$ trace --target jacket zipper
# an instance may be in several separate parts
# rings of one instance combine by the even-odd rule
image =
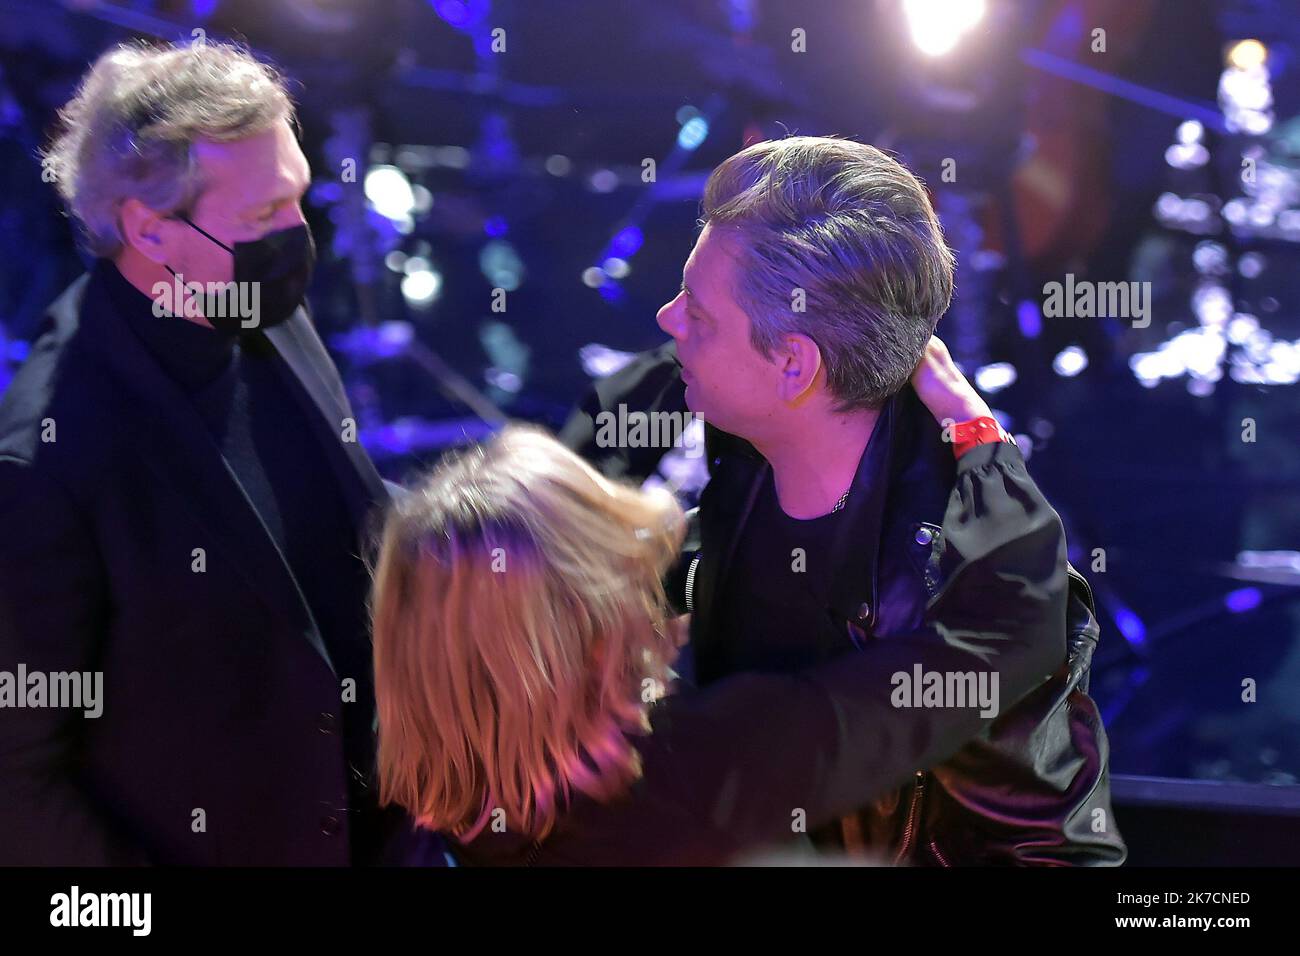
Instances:
[[[929,843],[929,847],[933,855],[943,867],[950,867],[951,865],[942,854],[939,850],[933,838]]]
[[[694,609],[693,596],[693,590],[697,568],[701,560],[701,554],[697,553],[694,557],[689,565],[685,581],[685,594],[684,598],[687,611],[693,613]]]
[[[925,771],[918,770],[915,775],[916,779],[913,795],[901,844],[893,862],[897,864],[902,862],[910,847],[914,831],[918,822],[919,810],[925,784]]]

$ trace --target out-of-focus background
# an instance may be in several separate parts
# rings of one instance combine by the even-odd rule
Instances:
[[[510,417],[558,426],[592,379],[664,340],[653,315],[676,292],[708,170],[750,141],[792,133],[849,135],[895,152],[928,183],[959,261],[958,297],[939,332],[1030,455],[1030,467],[1068,523],[1073,559],[1095,587],[1104,631],[1091,686],[1107,720],[1116,774],[1272,785],[1279,804],[1295,807],[1300,767],[1300,13],[1293,0],[287,0],[3,0],[0,4],[0,391],[22,359],[47,305],[86,265],[36,154],[86,66],[110,44],[133,38],[242,40],[295,79],[305,148],[316,175],[306,211],[321,254],[309,300],[358,410],[363,441],[386,475],[398,479]],[[1148,318],[1052,315],[1051,282],[1149,283]],[[1257,701],[1242,701],[1245,680],[1257,683]]]

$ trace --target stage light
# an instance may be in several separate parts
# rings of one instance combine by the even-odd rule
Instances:
[[[442,277],[440,273],[431,269],[424,269],[417,271],[410,271],[403,279],[401,283],[401,292],[409,305],[419,307],[425,307],[431,304],[440,293],[442,284]]]
[[[1112,616],[1120,632],[1133,645],[1144,645],[1146,641],[1146,629],[1140,618],[1131,610],[1125,607],[1114,608],[1114,600],[1112,596],[1111,600],[1112,608]]]
[[[903,10],[907,20],[913,41],[920,51],[929,56],[936,57],[951,51],[963,36],[968,32],[983,18],[985,11],[985,0],[903,0]]]
[[[1218,91],[1218,98],[1228,131],[1261,136],[1271,129],[1274,121],[1273,104],[1266,50],[1258,41],[1246,40],[1235,44],[1228,53],[1227,64],[1221,76]]]
[[[1188,145],[1201,142],[1204,132],[1203,124],[1196,120],[1186,120],[1179,125],[1176,132],[1176,137],[1181,144]]]
[[[432,207],[434,203],[434,198],[432,193],[425,187],[417,183],[412,185],[412,193],[414,201],[413,211],[418,214],[423,214],[428,212]]]
[[[1201,325],[1215,327],[1223,326],[1233,314],[1233,299],[1228,290],[1220,284],[1206,283],[1197,288],[1192,297],[1192,307]]]
[[[503,240],[495,240],[487,243],[480,252],[479,263],[482,273],[493,287],[511,291],[518,289],[526,272],[521,260],[513,245]]]
[[[1264,257],[1256,252],[1247,252],[1236,264],[1236,271],[1242,273],[1243,278],[1257,278],[1259,273],[1264,272]]]
[[[611,255],[623,258],[629,258],[639,250],[643,242],[643,233],[637,226],[629,226],[620,230],[611,241],[609,249]]]
[[[433,0],[432,5],[439,16],[453,26],[462,27],[470,20],[469,11],[465,3],[460,0]]]
[[[1056,373],[1064,377],[1074,377],[1087,368],[1088,360],[1086,353],[1079,346],[1069,346],[1058,354],[1053,361],[1053,368]]]
[[[593,378],[604,378],[625,367],[636,358],[636,354],[610,348],[598,343],[590,343],[579,349],[579,357],[586,374]]]
[[[599,267],[594,266],[586,268],[582,273],[582,280],[585,285],[592,288],[599,288],[605,284],[607,277],[606,273]]]
[[[974,377],[977,388],[986,393],[993,394],[1009,386],[1015,382],[1017,377],[1016,369],[1010,363],[1002,362],[984,366],[977,370]]]
[[[626,277],[630,271],[630,264],[624,259],[616,257],[609,257],[602,264],[603,271],[613,279],[621,279]]]
[[[405,174],[395,166],[377,165],[367,171],[364,182],[364,191],[367,199],[378,214],[395,222],[403,221],[409,219],[416,206],[416,199],[410,183]]]
[[[460,146],[445,146],[437,148],[434,152],[434,159],[435,165],[453,169],[467,169],[472,160],[472,155],[468,149]]]
[[[492,367],[485,370],[485,379],[489,385],[511,394],[516,394],[521,390],[523,382],[521,377],[513,372]]]
[[[1229,270],[1229,261],[1228,250],[1220,243],[1208,240],[1204,240],[1195,247],[1192,258],[1197,272],[1203,275],[1225,275]]]
[[[1168,147],[1165,152],[1166,162],[1172,167],[1180,169],[1192,169],[1202,167],[1209,159],[1209,153],[1206,147],[1197,140],[1182,140],[1184,126],[1190,125],[1186,123],[1178,129],[1180,141]]]
[[[1262,593],[1258,588],[1248,587],[1229,592],[1224,598],[1224,604],[1228,611],[1235,614],[1243,613],[1257,608],[1262,602]]]
[[[1253,70],[1266,64],[1268,57],[1268,49],[1263,43],[1254,39],[1245,39],[1232,44],[1228,49],[1226,57],[1226,64],[1238,70]]]
[[[1260,328],[1259,320],[1255,316],[1244,313],[1237,313],[1227,325],[1227,338],[1232,345],[1244,346],[1254,332]]]

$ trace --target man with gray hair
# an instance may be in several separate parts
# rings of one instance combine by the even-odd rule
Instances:
[[[377,807],[372,784],[374,713],[363,536],[367,517],[387,491],[360,444],[342,385],[304,307],[315,250],[301,207],[311,171],[296,138],[294,107],[278,72],[235,46],[201,42],[185,46],[120,46],[99,57],[66,107],[45,160],[96,261],[58,300],[0,407],[0,670],[102,672],[104,701],[97,720],[58,708],[0,711],[0,863],[348,865],[383,861],[404,820]]]
[[[705,187],[701,232],[684,269],[681,290],[658,312],[658,323],[674,340],[601,383],[565,427],[563,438],[610,473],[637,476],[635,466],[592,445],[590,423],[600,410],[645,397],[655,411],[684,406],[704,418],[710,478],[702,496],[691,550],[668,584],[689,613],[694,679],[704,685],[737,671],[795,671],[841,652],[871,653],[872,645],[924,625],[927,605],[965,554],[947,553],[941,527],[945,501],[960,473],[999,462],[1023,470],[1017,449],[932,335],[953,294],[953,260],[924,187],[904,166],[871,146],[836,138],[795,136],[748,146],[715,168]],[[1086,583],[1070,568],[1069,657],[1054,676],[945,764],[924,769],[817,841],[902,864],[1114,865],[1126,855],[1109,803],[1106,733],[1086,685],[1097,628]],[[927,412],[935,394],[947,404]],[[1005,611],[989,605],[990,623]]]

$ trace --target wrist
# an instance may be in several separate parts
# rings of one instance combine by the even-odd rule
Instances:
[[[987,403],[977,396],[972,399],[956,401],[946,407],[942,413],[935,413],[940,424],[968,422],[980,418],[992,418],[992,412]]]

